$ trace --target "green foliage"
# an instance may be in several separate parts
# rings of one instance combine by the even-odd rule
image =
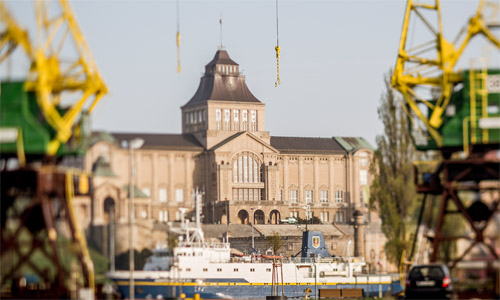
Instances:
[[[138,251],[134,249],[134,270],[142,270],[147,260],[152,254],[152,252],[148,249],[144,248],[141,252],[138,252]],[[114,267],[118,270],[129,270],[129,251],[125,251],[116,256],[115,261],[116,266]]]
[[[266,241],[267,247],[271,248],[273,250],[273,254],[278,254],[278,251],[285,243],[286,242],[281,240],[281,236],[277,232],[273,232],[273,234],[269,236],[266,236]]]
[[[316,216],[313,216],[313,217],[307,220],[307,224],[322,224],[321,220]],[[297,223],[300,224],[306,224],[306,219],[303,219],[299,217],[297,219]]]
[[[415,206],[416,192],[413,180],[413,172],[412,161],[414,157],[414,147],[409,133],[406,115],[398,102],[397,96],[390,86],[389,79],[385,77],[386,91],[381,98],[381,104],[378,110],[379,119],[384,123],[384,134],[376,137],[377,148],[370,170],[374,178],[371,188],[370,201],[371,206],[378,209],[382,224],[382,230],[388,240],[385,246],[388,259],[396,263],[400,260],[403,250],[407,249],[408,243],[406,239],[411,216]]]
[[[109,269],[109,259],[104,256],[94,249],[89,245],[89,253],[94,265],[94,270],[96,275],[106,273]]]

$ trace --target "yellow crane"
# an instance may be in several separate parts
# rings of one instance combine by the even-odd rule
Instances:
[[[422,125],[420,129],[425,130],[439,149],[446,146],[443,140],[443,133],[439,131],[443,123],[443,116],[452,96],[454,86],[464,80],[462,73],[456,70],[457,63],[474,36],[482,35],[498,49],[500,49],[500,40],[493,33],[491,29],[499,25],[487,21],[487,11],[498,9],[498,3],[491,1],[480,0],[477,10],[453,42],[449,41],[444,35],[442,23],[440,1],[436,0],[431,4],[408,0],[406,8],[396,64],[391,79],[391,85],[402,94],[406,102],[405,108],[408,116],[414,125],[418,123]],[[415,46],[411,45],[409,40],[410,32],[416,29],[409,25],[412,19],[425,27],[430,34],[430,39]],[[425,108],[420,107],[422,103]],[[433,98],[431,102],[429,98]]]
[[[4,63],[20,47],[31,64],[24,81],[2,81],[0,97],[0,151],[3,161],[21,147],[35,161],[42,157],[54,157],[85,133],[81,127],[86,117],[107,92],[107,88],[95,64],[88,46],[67,0],[60,0],[56,10],[56,2],[35,0],[36,33],[34,43],[25,29],[17,23],[4,1],[0,1],[0,63]],[[89,195],[88,175],[80,171],[48,164],[29,164],[23,168],[1,169],[2,186],[0,190],[1,208],[1,277],[2,293],[10,281],[13,297],[32,298],[77,298],[78,287],[84,293],[78,297],[89,298],[94,291],[94,268],[86,243],[85,235],[81,229],[73,200],[74,194]],[[24,276],[27,268],[41,280],[38,286],[22,290],[23,284],[19,285],[19,276]],[[14,150],[10,148],[6,133],[16,131],[17,141]],[[18,159],[22,167],[23,161]]]
[[[107,88],[96,66],[88,46],[71,9],[66,0],[59,0],[59,11],[53,12],[48,9],[50,4],[42,1],[35,1],[35,7],[37,28],[35,44],[30,40],[27,32],[16,21],[8,10],[4,2],[0,2],[0,22],[3,26],[0,36],[0,63],[4,62],[17,47],[21,47],[32,64],[25,82],[26,91],[36,93],[36,99],[39,108],[47,124],[56,132],[47,147],[47,155],[51,156],[55,155],[61,145],[67,142],[73,134],[80,134],[75,126],[84,112],[91,113],[97,103],[107,92]],[[67,49],[72,45],[76,50],[76,55],[67,59]]]

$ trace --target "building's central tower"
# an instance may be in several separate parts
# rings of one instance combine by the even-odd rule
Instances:
[[[182,130],[184,134],[193,134],[205,148],[209,149],[220,142],[240,131],[250,131],[269,144],[269,133],[264,130],[265,120],[265,104],[260,101],[251,93],[246,84],[244,75],[240,74],[239,65],[230,58],[226,50],[217,50],[214,59],[205,66],[205,73],[201,79],[199,86],[194,96],[182,108]]]

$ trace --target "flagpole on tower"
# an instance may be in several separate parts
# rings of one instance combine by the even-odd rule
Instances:
[[[223,27],[222,29],[223,22],[222,18],[222,14],[221,12],[219,21],[220,25],[220,48],[222,49],[224,48],[223,43]]]

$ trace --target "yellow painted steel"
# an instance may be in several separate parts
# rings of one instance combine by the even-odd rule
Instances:
[[[275,86],[276,88],[279,84],[280,86],[280,80],[279,65],[280,51],[280,47],[278,46],[275,47],[276,52],[277,66],[277,81],[275,82]]]
[[[17,45],[21,46],[32,63],[26,83],[25,89],[36,93],[38,106],[47,122],[56,132],[55,138],[49,143],[47,155],[55,155],[62,143],[66,143],[72,135],[79,118],[85,110],[90,114],[97,103],[107,92],[107,88],[95,64],[84,37],[77,23],[71,8],[66,0],[59,0],[61,12],[53,16],[49,14],[47,6],[43,1],[37,1],[35,6],[37,25],[37,37],[35,46],[31,43],[25,30],[17,24],[3,2],[0,2],[0,22],[4,23],[6,30],[2,33],[0,43],[0,50],[7,48],[6,55],[0,58],[0,62],[10,54]],[[62,69],[60,55],[64,45],[69,44],[72,38],[78,56],[72,60],[68,68]],[[61,98],[71,94],[72,103],[64,110],[60,110]],[[56,40],[56,36],[63,37]]]
[[[89,253],[88,249],[85,235],[81,229],[80,224],[77,219],[77,215],[75,210],[75,206],[73,200],[74,193],[73,188],[73,172],[69,170],[66,174],[66,197],[67,205],[69,213],[68,219],[73,229],[75,239],[78,246],[82,253],[83,260],[82,262],[87,270],[87,277],[88,287],[95,293],[95,282],[94,265]],[[75,173],[86,178],[87,175],[79,171],[75,171]]]
[[[451,43],[444,37],[441,16],[441,9],[439,0],[434,0],[434,5],[408,0],[405,12],[404,19],[396,64],[391,79],[391,85],[402,94],[412,113],[422,122],[429,134],[440,148],[444,142],[438,130],[442,124],[442,117],[450,100],[454,85],[462,81],[462,74],[455,70],[456,64],[472,37],[476,35],[482,35],[500,50],[500,41],[490,30],[482,12],[489,3],[484,0],[480,0],[478,7],[474,15],[470,18],[465,30],[461,31],[461,36],[457,37],[456,43]],[[413,48],[409,48],[408,34],[410,30],[410,18],[420,20],[433,36],[432,40],[421,44]],[[418,87],[438,88],[440,92],[435,105],[430,105],[420,98],[414,90]],[[420,10],[426,10],[434,13],[437,21],[432,22]],[[418,103],[424,103],[430,111],[430,118],[419,108]],[[435,52],[434,58],[425,55]],[[408,118],[414,118],[409,113]]]

